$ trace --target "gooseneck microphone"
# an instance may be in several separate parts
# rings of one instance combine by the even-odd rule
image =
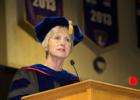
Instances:
[[[77,71],[75,67],[75,64],[74,59],[73,61],[71,58],[70,63],[73,67],[75,71],[78,78],[80,79]]]

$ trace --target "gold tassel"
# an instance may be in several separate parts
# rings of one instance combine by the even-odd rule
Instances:
[[[73,28],[72,21],[69,20],[69,33],[72,34],[73,32]]]

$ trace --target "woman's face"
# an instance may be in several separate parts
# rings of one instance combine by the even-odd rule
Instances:
[[[72,47],[72,40],[70,34],[68,33],[68,29],[63,27],[58,27],[60,28],[54,28],[52,31],[54,34],[49,38],[48,43],[48,55],[54,56],[60,58],[64,59],[70,54]]]

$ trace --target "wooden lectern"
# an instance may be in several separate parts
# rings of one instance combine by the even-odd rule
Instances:
[[[136,89],[134,89],[126,87],[115,85],[110,84],[96,81],[90,80],[86,80],[78,83],[76,83],[69,85],[65,86],[50,90],[45,91],[38,93],[37,93],[27,96],[22,97],[22,99],[20,100],[140,100],[140,90]]]

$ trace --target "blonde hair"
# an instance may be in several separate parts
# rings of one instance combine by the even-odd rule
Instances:
[[[56,26],[50,30],[45,37],[42,43],[42,45],[44,49],[46,52],[47,54],[48,48],[48,42],[51,37],[55,34],[57,33],[53,32],[54,29],[58,29],[63,28],[69,29],[67,27],[61,26]],[[73,48],[73,41],[74,37],[73,39],[73,34],[69,33],[71,34],[69,34],[71,38],[71,44],[72,46],[71,47]]]

